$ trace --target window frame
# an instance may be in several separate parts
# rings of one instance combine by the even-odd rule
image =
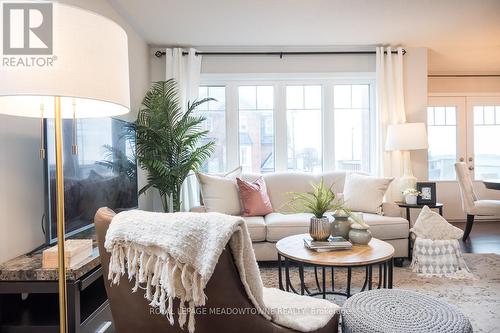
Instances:
[[[239,110],[238,87],[246,85],[272,85],[274,89],[274,99],[273,116],[275,172],[283,172],[288,170],[287,159],[286,85],[320,85],[322,89],[321,119],[322,123],[322,172],[335,171],[334,125],[334,85],[361,85],[365,84],[369,86],[369,108],[367,117],[363,117],[363,132],[368,131],[368,135],[363,140],[362,157],[362,171],[375,174],[376,168],[376,137],[377,133],[376,100],[375,96],[376,80],[374,72],[365,72],[347,73],[340,72],[336,73],[305,73],[247,74],[225,74],[201,73],[200,86],[226,86],[226,169],[230,170],[239,166]]]

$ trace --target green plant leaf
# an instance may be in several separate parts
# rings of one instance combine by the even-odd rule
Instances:
[[[173,196],[174,211],[180,210],[180,191],[182,184],[190,172],[196,171],[210,158],[215,148],[215,143],[207,138],[208,131],[202,131],[202,124],[206,119],[196,113],[196,109],[201,105],[214,99],[206,98],[188,102],[185,110],[180,101],[177,83],[172,80],[153,82],[151,87],[144,97],[141,108],[138,113],[134,129],[130,128],[130,133],[136,132],[136,154],[139,165],[148,172],[147,183],[138,193],[142,194],[150,188],[156,188],[160,193],[165,210],[169,210],[167,197]]]

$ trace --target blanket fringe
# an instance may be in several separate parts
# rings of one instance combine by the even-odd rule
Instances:
[[[198,272],[189,265],[177,261],[171,257],[163,258],[151,253],[147,253],[144,249],[136,247],[131,243],[117,243],[112,246],[108,277],[112,285],[118,285],[120,280],[126,273],[129,280],[135,279],[135,284],[131,291],[136,292],[140,286],[145,284],[145,298],[149,301],[150,306],[158,308],[161,314],[166,316],[170,324],[174,326],[173,302],[176,297],[180,299],[180,304],[178,322],[182,329],[187,321],[188,332],[193,333],[195,328],[195,307],[205,305],[206,296],[204,291],[205,283]]]

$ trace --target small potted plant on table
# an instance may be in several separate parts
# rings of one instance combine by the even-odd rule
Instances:
[[[417,198],[421,193],[415,188],[409,188],[403,191],[403,195],[405,199],[406,204],[415,205],[417,204]]]
[[[331,231],[331,220],[324,214],[327,212],[343,209],[343,202],[339,200],[336,200],[336,196],[331,187],[326,187],[322,178],[318,184],[311,184],[314,191],[304,193],[290,192],[291,199],[288,204],[295,212],[306,212],[311,213],[315,216],[311,217],[309,231],[310,236],[316,241],[324,241],[329,238]]]

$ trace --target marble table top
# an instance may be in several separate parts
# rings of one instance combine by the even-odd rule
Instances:
[[[41,251],[32,255],[22,255],[6,262],[0,265],[0,282],[9,281],[58,281],[58,269],[42,269],[42,255]],[[68,268],[66,274],[68,281],[74,281],[78,279],[100,265],[100,259],[98,249],[96,246],[93,250],[93,254],[72,268]]]

